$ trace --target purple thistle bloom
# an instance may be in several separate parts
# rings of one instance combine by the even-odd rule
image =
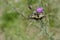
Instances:
[[[38,8],[36,10],[38,13],[42,13],[43,12],[43,8]]]

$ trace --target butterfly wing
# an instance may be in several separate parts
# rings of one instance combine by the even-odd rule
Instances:
[[[45,15],[41,14],[40,16],[39,14],[39,19],[41,19],[45,17]]]

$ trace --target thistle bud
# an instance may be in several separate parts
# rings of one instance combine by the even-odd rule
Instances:
[[[28,7],[31,11],[32,7],[30,4]]]

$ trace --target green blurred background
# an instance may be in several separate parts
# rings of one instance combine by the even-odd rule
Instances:
[[[0,0],[0,40],[60,40],[60,0]],[[32,20],[25,18],[27,17],[31,14],[32,14],[33,11],[28,8],[29,5],[31,5],[33,10],[34,10],[38,7],[43,7],[44,9],[44,13],[46,16],[46,18],[45,19],[36,21],[37,20]]]

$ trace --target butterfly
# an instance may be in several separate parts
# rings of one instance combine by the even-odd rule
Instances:
[[[43,19],[45,16],[44,14],[40,13],[34,13],[29,16],[30,19],[39,20]]]

